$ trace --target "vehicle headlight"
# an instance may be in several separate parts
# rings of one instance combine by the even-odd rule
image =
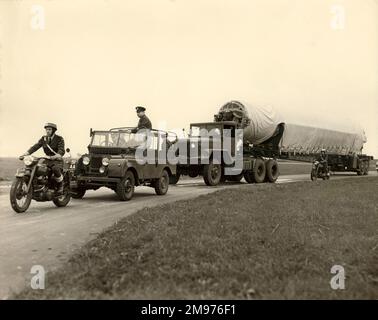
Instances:
[[[109,165],[109,159],[105,157],[105,158],[102,159],[102,165],[106,167],[107,166]]]
[[[84,157],[83,158],[83,164],[85,165],[89,165],[90,161],[90,158],[86,156]]]
[[[104,173],[105,171],[105,167],[103,166],[102,165],[99,169],[100,174],[101,173]]]
[[[33,157],[29,156],[24,157],[24,161],[23,159],[25,165],[28,166],[30,166],[33,162]]]

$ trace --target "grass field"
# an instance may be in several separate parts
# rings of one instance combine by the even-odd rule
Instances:
[[[301,299],[305,298],[340,299],[378,299],[378,204],[377,199],[378,177],[358,178],[352,177],[347,179],[278,185],[267,184],[224,190],[189,201],[182,201],[153,208],[148,208],[120,221],[83,247],[64,265],[56,271],[47,275],[45,291],[26,289],[15,298],[116,298],[145,298],[156,299],[171,298],[202,299],[206,298],[221,299]],[[331,267],[336,264],[344,266],[346,274],[346,290],[332,290],[329,284],[332,276]]]

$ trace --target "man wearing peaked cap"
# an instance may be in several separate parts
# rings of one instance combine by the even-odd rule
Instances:
[[[139,130],[143,129],[147,129],[151,130],[152,129],[152,125],[150,120],[149,119],[145,114],[146,108],[145,108],[141,106],[137,106],[136,108],[137,116],[139,117],[139,121],[137,127],[132,131],[135,133]]]

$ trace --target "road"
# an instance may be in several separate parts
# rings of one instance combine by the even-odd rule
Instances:
[[[30,280],[33,275],[30,272],[32,265],[42,265],[46,272],[53,270],[61,265],[74,251],[93,238],[105,228],[109,227],[119,220],[145,207],[151,207],[180,200],[192,198],[227,188],[234,188],[241,184],[226,184],[216,187],[207,187],[201,179],[181,180],[177,186],[171,186],[167,195],[163,196],[157,196],[152,188],[144,187],[137,188],[133,199],[128,202],[120,202],[113,191],[103,188],[96,191],[89,191],[82,200],[72,199],[68,206],[64,208],[56,208],[51,201],[40,203],[33,201],[26,214],[17,214],[12,211],[9,202],[9,187],[3,185],[0,189],[0,299],[5,299],[15,292],[30,284]],[[309,180],[309,174],[281,176],[276,183],[286,183]],[[340,175],[332,177],[332,179],[341,179],[352,175]],[[257,184],[250,184],[250,188],[257,188]],[[375,171],[369,175],[378,175]],[[48,285],[48,276],[45,283]]]

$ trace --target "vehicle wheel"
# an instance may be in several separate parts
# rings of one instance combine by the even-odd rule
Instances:
[[[369,164],[367,163],[365,163],[365,166],[364,175],[368,175],[369,169]]]
[[[160,177],[155,183],[155,191],[157,195],[164,195],[167,193],[169,186],[169,175],[167,171],[165,170],[164,169]]]
[[[252,169],[254,180],[256,183],[260,183],[264,182],[265,177],[266,173],[266,169],[265,162],[261,159],[257,158],[259,159],[256,159],[255,163]]]
[[[279,167],[277,161],[273,159],[269,159],[266,163],[266,180],[272,183],[276,182],[279,176]]]
[[[203,174],[204,182],[209,186],[215,186],[219,184],[222,176],[222,168],[221,164],[214,164],[212,159],[209,165],[204,165]]]
[[[176,175],[171,175],[169,178],[169,184],[176,185],[178,182],[180,178],[181,174],[178,172],[177,171]]]
[[[54,198],[52,200],[55,205],[55,206],[60,207],[64,207],[70,202],[71,198],[71,196],[68,189],[66,188],[65,187],[64,194],[58,197]]]
[[[121,201],[128,201],[132,199],[134,193],[135,185],[135,179],[134,175],[131,171],[127,171],[124,177],[117,185],[116,192],[118,196]]]
[[[247,170],[249,171],[245,171],[244,174],[244,178],[246,181],[246,182],[250,184],[255,182],[254,179],[253,173],[252,170]]]
[[[241,181],[243,177],[243,173],[239,173],[241,174],[235,175],[226,176],[226,180],[233,182],[239,182]]]
[[[316,181],[317,179],[317,170],[313,169],[311,171],[311,179],[312,181]]]
[[[75,199],[82,199],[84,196],[86,192],[86,189],[82,188],[79,188],[71,190],[71,197]]]
[[[12,183],[12,185],[10,191],[10,199],[11,205],[14,211],[18,213],[22,213],[26,211],[29,207],[32,199],[32,185],[28,193],[26,193],[27,188],[27,184],[24,179],[18,178]]]

